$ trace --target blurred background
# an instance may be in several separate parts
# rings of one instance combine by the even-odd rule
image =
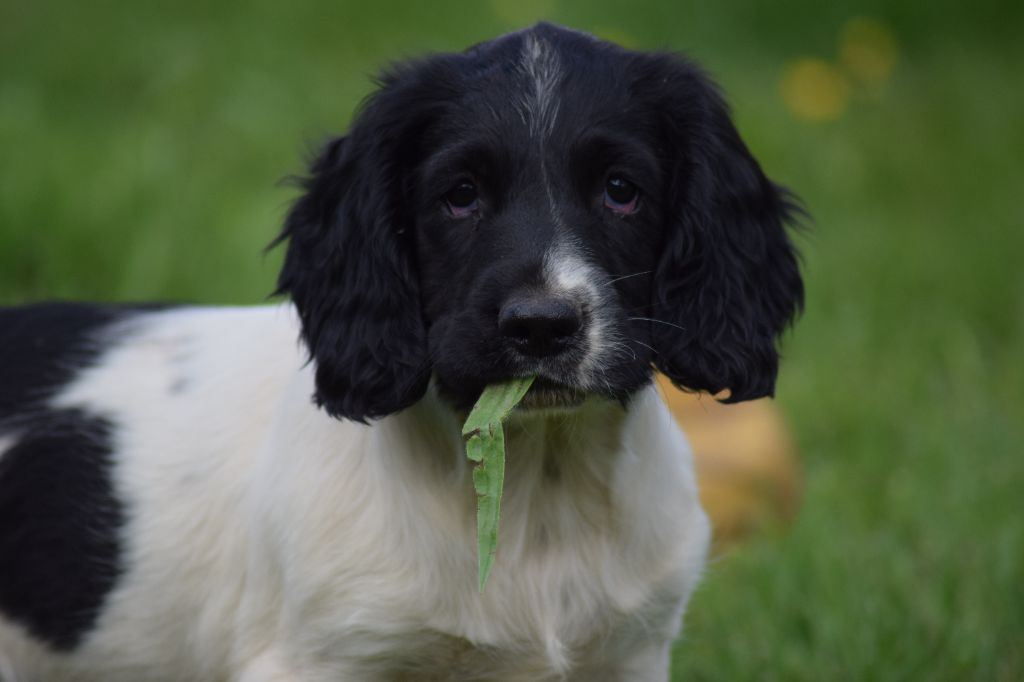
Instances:
[[[808,288],[807,312],[787,339],[776,404],[790,422],[802,489],[796,514],[767,515],[754,534],[718,553],[688,611],[685,636],[676,646],[673,679],[1024,680],[1024,440],[1024,2],[782,1],[624,3],[601,0],[532,0],[476,2],[150,2],[0,1],[0,304],[56,297],[113,300],[169,299],[206,303],[256,303],[272,290],[281,252],[264,253],[294,192],[278,181],[301,170],[308,150],[330,133],[342,132],[380,65],[399,57],[460,48],[545,17],[640,49],[682,49],[704,63],[728,92],[741,133],[770,176],[797,191],[815,220],[814,228],[800,237]]]

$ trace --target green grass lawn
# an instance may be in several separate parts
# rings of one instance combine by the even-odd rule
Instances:
[[[133,300],[157,298],[212,303],[260,302],[272,289],[280,253],[263,254],[293,193],[277,181],[300,168],[308,147],[346,126],[376,67],[401,55],[458,48],[544,16],[645,48],[687,49],[707,65],[729,92],[741,131],[769,173],[802,195],[816,223],[800,240],[807,268],[808,310],[787,342],[778,399],[794,424],[806,480],[801,512],[792,527],[773,530],[712,564],[692,604],[675,658],[674,679],[1021,680],[1024,675],[1024,132],[1020,4],[743,2],[702,6],[671,2],[642,5],[583,0],[462,3],[264,3],[90,3],[69,1],[0,4],[0,304],[50,297]],[[813,56],[837,64],[837,40],[848,19],[872,15],[894,35],[899,55],[891,79],[875,89],[853,82],[845,111],[831,121],[809,122],[791,113],[780,94],[780,79],[794,60]]]

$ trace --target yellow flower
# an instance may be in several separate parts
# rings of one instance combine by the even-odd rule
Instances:
[[[835,67],[821,59],[803,58],[788,65],[783,74],[781,84],[782,97],[788,109],[799,118],[812,121],[827,121],[836,119],[847,109],[850,93],[850,86],[846,77]]]
[[[839,58],[846,71],[870,90],[878,90],[887,82],[892,73],[898,58],[898,49],[894,35],[887,27],[877,20],[862,17],[852,19],[846,23],[840,33],[839,48]]]

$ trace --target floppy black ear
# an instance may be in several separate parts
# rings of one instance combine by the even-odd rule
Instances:
[[[399,78],[391,78],[361,112],[348,136],[330,141],[311,165],[310,174],[303,184],[305,192],[293,205],[277,242],[288,240],[287,252],[278,282],[278,293],[289,293],[301,318],[302,334],[315,367],[315,402],[333,416],[364,422],[406,408],[423,396],[431,373],[408,226],[411,219],[404,184],[413,153],[416,116],[403,94]]]
[[[777,339],[803,305],[803,285],[794,248],[786,228],[799,211],[790,195],[767,179],[734,128],[727,106],[713,84],[698,70],[682,60],[666,57],[660,79],[665,95],[662,129],[671,158],[665,248],[655,275],[651,316],[671,325],[652,324],[657,367],[676,384],[689,389],[716,393],[728,389],[727,403],[773,395],[778,366]]]

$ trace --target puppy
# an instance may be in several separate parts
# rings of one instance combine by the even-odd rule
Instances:
[[[681,386],[740,401],[772,394],[777,373],[777,339],[802,303],[803,287],[786,225],[795,210],[786,193],[767,179],[742,142],[714,85],[693,65],[679,56],[629,51],[574,31],[543,24],[468,49],[400,65],[388,71],[347,135],[330,141],[315,160],[278,241],[288,247],[278,287],[291,303],[250,309],[42,304],[0,312],[0,677],[6,682],[43,680],[297,682],[352,680],[665,680],[681,616],[704,563],[710,528],[698,502],[688,446],[650,382],[655,367]],[[475,498],[459,426],[485,385],[525,374],[540,377],[507,426],[507,469],[497,559],[484,594],[476,586]]]

